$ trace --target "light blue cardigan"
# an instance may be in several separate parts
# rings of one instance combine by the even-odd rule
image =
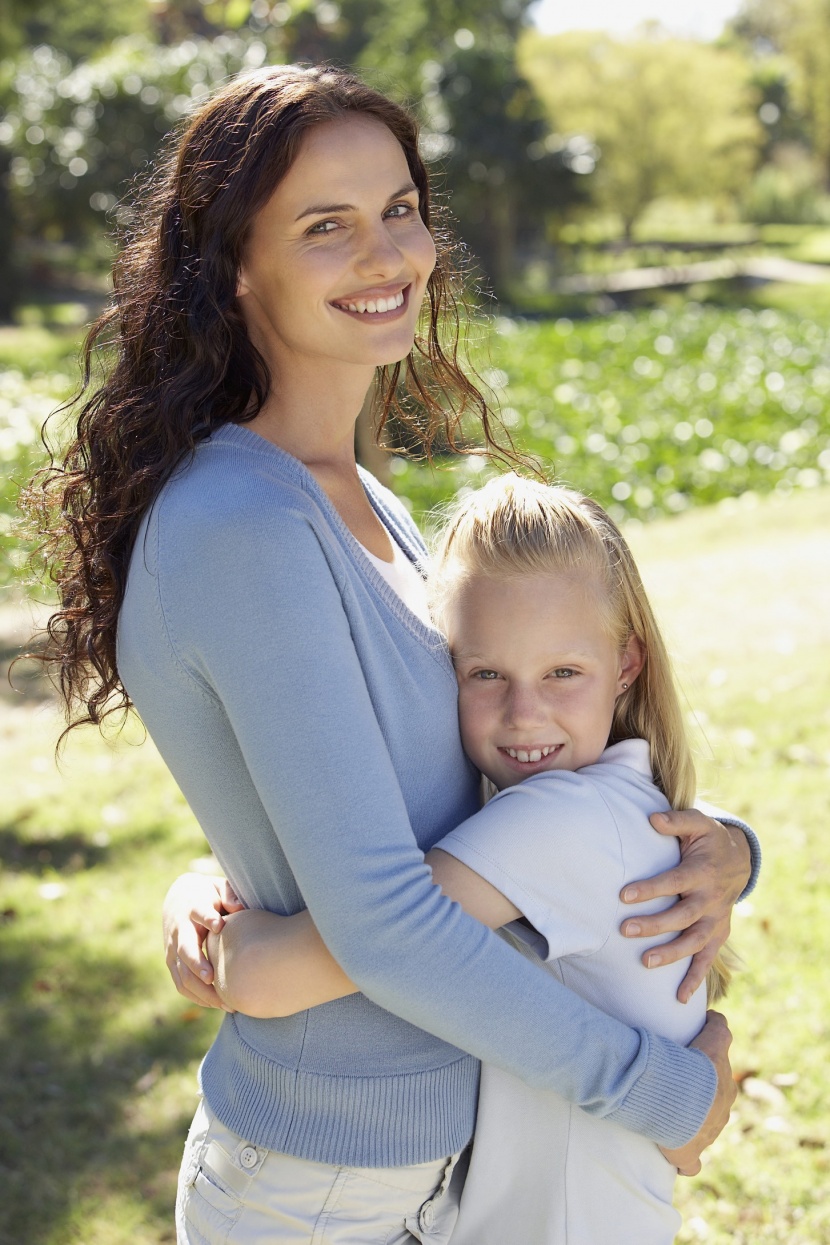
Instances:
[[[474,1125],[479,1058],[487,1060],[666,1145],[676,1146],[696,1132],[712,1101],[716,1077],[706,1056],[614,1021],[555,983],[435,888],[422,854],[477,808],[477,778],[459,746],[454,672],[441,635],[413,616],[370,562],[304,466],[244,427],[225,424],[164,486],[144,521],[133,555],[118,633],[118,673],[223,867],[245,904],[289,915],[307,905],[330,951],[363,992],[289,1018],[264,1020],[228,1014],[201,1068],[205,1097],[224,1124],[253,1143],[322,1162],[384,1166],[422,1162],[451,1153],[466,1144]],[[424,561],[425,547],[401,505],[369,476],[363,480],[379,517],[414,562]]]

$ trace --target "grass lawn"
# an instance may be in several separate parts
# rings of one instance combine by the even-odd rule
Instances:
[[[46,691],[20,669],[21,695],[4,688],[0,702],[0,734],[6,763],[0,845],[5,871],[2,884],[3,1008],[0,1017],[0,1181],[0,1243],[6,1245],[154,1245],[173,1241],[172,1206],[179,1151],[195,1101],[195,1071],[218,1018],[188,1007],[169,986],[161,955],[157,910],[168,881],[206,851],[198,829],[153,748],[133,725],[116,746],[79,730],[57,770],[51,753],[59,724]],[[630,536],[680,662],[682,680],[701,729],[705,790],[752,821],[763,837],[766,856],[762,886],[740,910],[733,938],[747,965],[727,1003],[735,1034],[734,1065],[744,1087],[734,1119],[696,1180],[679,1182],[686,1223],[680,1241],[797,1244],[830,1240],[830,1130],[826,1116],[829,989],[822,975],[830,950],[825,913],[830,883],[830,846],[826,834],[830,753],[830,671],[827,532],[830,521],[830,490],[811,489],[693,511],[632,530]],[[11,631],[11,609],[0,620]]]

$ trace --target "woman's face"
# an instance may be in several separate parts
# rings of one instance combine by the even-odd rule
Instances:
[[[370,116],[358,115],[318,125],[306,135],[294,163],[252,225],[239,275],[238,300],[253,340],[278,373],[303,360],[318,365],[331,360],[373,367],[402,360],[412,348],[420,308],[435,261],[435,245],[418,212],[419,198],[401,145],[383,124]]]

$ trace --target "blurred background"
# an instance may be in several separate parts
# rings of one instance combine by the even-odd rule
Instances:
[[[2,0],[0,23],[0,644],[8,662],[49,607],[48,589],[31,582],[16,502],[20,486],[43,461],[42,421],[78,387],[78,344],[106,298],[117,229],[130,223],[130,192],[167,133],[228,75],[271,62],[328,60],[356,67],[369,81],[415,107],[440,198],[465,246],[471,317],[466,352],[517,447],[538,455],[552,474],[594,494],[626,528],[675,651],[699,753],[702,790],[755,823],[768,851],[761,888],[737,910],[735,941],[747,964],[728,1001],[741,1094],[733,1121],[698,1179],[682,1182],[683,1242],[822,1242],[830,1240],[827,1099],[828,814],[830,570],[830,6],[826,0],[580,0],[340,0]],[[50,689],[24,661],[0,689],[3,993],[0,1017],[0,1241],[5,1245],[150,1245],[174,1239],[171,1212],[179,1150],[194,1103],[195,1070],[217,1020],[184,1004],[166,983],[158,935],[158,904],[177,871],[207,865],[200,831],[136,722],[114,739],[76,731],[57,768],[52,754],[59,725]],[[438,454],[434,465],[410,459],[394,426],[380,455],[362,430],[360,452],[428,527],[432,508],[492,470],[484,456]],[[68,425],[52,421],[54,444]]]

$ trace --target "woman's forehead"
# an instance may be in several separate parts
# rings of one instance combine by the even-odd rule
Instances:
[[[328,209],[334,206],[360,206],[361,202],[378,194],[392,196],[401,188],[413,182],[403,148],[389,129],[374,117],[358,114],[321,123],[307,132],[294,161],[272,197],[275,209],[288,215],[294,220],[316,208]]]

